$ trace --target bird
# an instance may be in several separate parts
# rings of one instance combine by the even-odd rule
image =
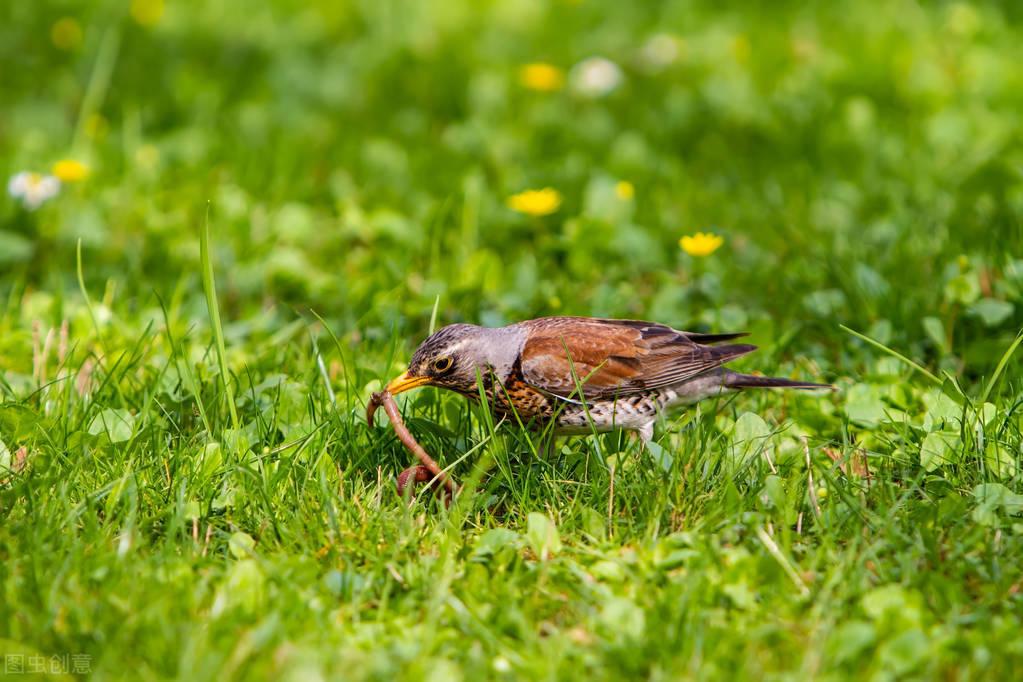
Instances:
[[[553,435],[578,435],[619,429],[634,432],[643,443],[651,442],[655,421],[664,411],[751,388],[833,389],[832,385],[740,373],[723,366],[758,349],[753,344],[728,343],[749,333],[704,333],[681,331],[664,324],[638,320],[559,316],[536,318],[496,328],[461,323],[445,326],[426,338],[413,353],[407,371],[389,382],[385,390],[393,396],[425,385],[446,389],[478,401],[485,399],[497,416],[513,418],[535,429],[553,428]]]

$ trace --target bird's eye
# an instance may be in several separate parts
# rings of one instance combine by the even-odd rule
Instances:
[[[440,372],[444,372],[451,368],[453,361],[451,357],[443,357],[434,361],[433,366],[435,371]]]

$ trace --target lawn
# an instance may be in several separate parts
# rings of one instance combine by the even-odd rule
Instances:
[[[0,178],[11,181],[0,201],[0,653],[9,679],[251,680],[668,679],[1008,679],[1023,668],[1023,350],[1023,36],[1023,11],[1014,3],[842,1],[832,3],[568,0],[441,1],[45,0],[0,3]],[[546,454],[533,433],[429,387],[398,398],[410,430],[466,487],[449,508],[426,493],[409,502],[395,493],[395,476],[413,461],[384,420],[371,429],[364,418],[369,396],[398,374],[429,330],[456,321],[495,326],[533,317],[570,314],[657,320],[688,331],[748,331],[760,351],[736,363],[741,370],[836,384],[835,393],[747,392],[667,416],[647,449],[620,433],[562,439]]]

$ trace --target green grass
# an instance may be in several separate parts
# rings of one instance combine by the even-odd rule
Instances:
[[[779,3],[729,8],[720,3],[508,2],[193,2],[71,2],[0,3],[0,61],[4,74],[0,178],[78,158],[92,172],[32,212],[11,196],[0,199],[0,650],[5,666],[71,656],[96,679],[227,679],[1010,678],[1023,664],[1023,376],[1018,348],[1023,319],[1023,72],[1023,16],[1014,5],[889,2]],[[389,428],[364,423],[367,397],[396,374],[431,326],[461,321],[495,325],[551,313],[647,318],[694,330],[750,330],[760,348],[741,368],[836,383],[836,394],[752,392],[671,417],[645,452],[620,433],[562,440],[547,458],[534,435],[429,388],[401,400],[409,428],[468,488],[450,509],[425,496],[409,505],[394,492],[394,476],[412,462]],[[621,87],[595,99],[573,90],[571,66],[597,54],[621,65]],[[564,200],[551,216],[527,217],[505,206],[511,194],[552,186]],[[519,81],[520,66],[542,60],[565,70],[570,84],[556,92],[532,92]],[[708,229],[725,237],[724,247],[704,259],[682,253],[678,237]]]

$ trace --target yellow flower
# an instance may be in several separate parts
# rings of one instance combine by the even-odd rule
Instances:
[[[156,25],[160,20],[164,13],[164,0],[132,0],[130,6],[130,13],[133,19],[139,24],[147,27]]]
[[[689,255],[697,257],[702,257],[710,255],[720,247],[723,243],[723,237],[710,233],[697,232],[697,234],[684,236],[679,240],[680,247]]]
[[[59,49],[69,51],[75,49],[81,44],[83,35],[82,30],[78,22],[73,17],[63,17],[54,23],[51,29],[50,35],[52,44]]]
[[[561,204],[562,199],[560,193],[551,187],[537,190],[527,190],[509,197],[506,202],[507,206],[515,211],[533,216],[543,216],[551,214],[557,211]]]
[[[562,70],[555,66],[545,63],[531,63],[525,65],[520,69],[519,78],[523,86],[529,89],[544,92],[551,92],[559,90],[563,87],[565,78]]]
[[[615,192],[617,197],[621,200],[625,201],[630,200],[634,197],[635,191],[634,187],[631,182],[625,181],[619,181],[615,186]]]
[[[52,168],[53,175],[63,182],[68,183],[78,182],[83,180],[89,175],[90,171],[89,167],[82,162],[74,159],[61,159],[54,164]]]

